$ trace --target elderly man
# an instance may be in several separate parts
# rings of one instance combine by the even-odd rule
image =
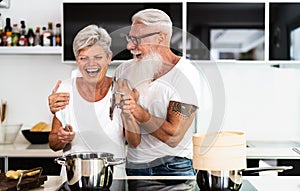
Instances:
[[[173,53],[170,47],[170,42],[172,34],[172,22],[169,16],[163,11],[156,9],[146,9],[136,13],[132,18],[132,23],[130,32],[126,36],[127,42],[127,48],[132,53],[134,58],[120,65],[116,70],[116,78],[119,79],[118,84],[120,91],[128,92],[121,99],[120,106],[123,112],[135,119],[140,128],[141,135],[134,146],[128,146],[126,175],[142,175],[146,176],[159,175],[182,175],[190,176],[195,175],[195,171],[192,167],[192,136],[196,130],[195,116],[198,106],[199,100],[198,96],[200,92],[199,81],[199,74],[196,68],[188,60]],[[129,81],[129,85],[125,84]]]

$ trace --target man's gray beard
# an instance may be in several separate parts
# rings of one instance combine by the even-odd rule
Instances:
[[[134,59],[133,58],[130,62],[130,67],[127,68],[123,71],[125,76],[130,76],[130,82],[133,89],[141,84],[148,83],[158,78],[164,74],[172,68],[172,65],[163,63],[163,61],[160,55],[156,53],[150,53],[152,54],[146,56],[140,60]]]
[[[144,57],[140,60],[134,59],[133,61],[135,66],[136,65],[139,69],[139,75],[141,75],[144,80],[151,80],[156,79],[158,74],[162,72],[161,71],[163,63],[162,59],[160,55],[156,53],[152,53]]]

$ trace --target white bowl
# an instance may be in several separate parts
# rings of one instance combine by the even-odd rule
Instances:
[[[7,124],[9,125],[4,125],[0,126],[0,144],[13,144],[18,134],[19,133],[22,126],[22,124]]]

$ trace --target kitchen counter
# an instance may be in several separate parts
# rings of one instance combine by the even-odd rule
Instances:
[[[300,154],[293,150],[293,148],[297,148],[300,152],[300,143],[299,141],[289,140],[276,140],[278,141],[270,140],[248,140],[247,143],[247,158],[250,159],[300,159]]]
[[[19,133],[14,144],[7,144],[1,145],[0,143],[0,157],[53,157],[62,156],[62,151],[55,152],[50,149],[48,145],[49,144],[32,144],[27,141],[22,134],[23,133]]]
[[[244,176],[243,179],[249,181],[257,190],[261,191],[280,190],[284,190],[295,191],[300,190],[300,177],[298,176]],[[33,189],[33,191],[52,191],[57,189],[63,182],[62,183],[62,178],[58,176],[48,176],[48,179],[43,186],[39,188]],[[195,180],[195,177],[173,177],[167,176],[165,177],[155,177],[157,179],[171,180],[174,179],[188,179]],[[139,177],[139,178],[145,179],[149,179],[153,180],[155,178],[153,177]],[[137,179],[138,177],[130,177],[126,177],[126,179]]]
[[[294,141],[293,140],[289,141],[267,141],[255,140],[247,141],[247,158],[250,159],[300,159],[300,154],[292,150],[293,146],[300,150],[300,142]],[[0,145],[0,157],[33,157],[31,156],[40,157],[53,157],[62,156],[62,151],[55,152],[51,150],[47,144],[36,145],[30,144],[23,136],[20,132],[14,144]]]
[[[17,137],[16,141],[12,144],[8,144],[0,145],[0,168],[4,173],[10,169],[19,169],[34,168],[38,166],[42,166],[44,168],[44,172],[50,175],[57,175],[59,172],[57,164],[54,164],[53,159],[54,158],[62,156],[62,151],[55,152],[50,149],[48,144],[32,144],[27,141],[24,137],[22,133],[20,132]],[[60,170],[60,165],[59,168]]]

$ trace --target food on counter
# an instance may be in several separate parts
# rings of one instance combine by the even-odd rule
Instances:
[[[51,126],[44,122],[39,122],[30,129],[30,132],[50,132],[51,130]]]
[[[19,176],[20,178],[22,171],[23,173],[27,171],[28,170],[21,170],[13,171],[15,170],[10,170],[6,172],[5,176],[9,179],[19,179]],[[29,176],[33,176],[41,172],[39,171],[41,170],[36,170],[34,171],[28,172],[23,175],[23,177]]]

